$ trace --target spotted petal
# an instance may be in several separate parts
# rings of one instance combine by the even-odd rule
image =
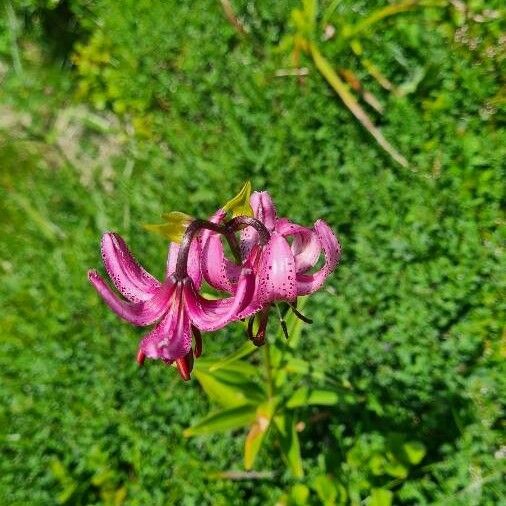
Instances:
[[[326,279],[335,268],[339,261],[341,253],[341,247],[339,242],[328,225],[322,220],[318,220],[315,224],[314,229],[323,250],[325,258],[325,263],[320,270],[313,274],[297,274],[297,295],[307,295],[313,293],[322,286]]]
[[[252,270],[248,267],[244,267],[241,272],[234,295],[221,300],[210,300],[206,299],[199,294],[191,283],[187,283],[185,287],[185,303],[188,310],[191,321],[199,330],[210,331],[220,329],[230,322],[236,320],[241,311],[249,305],[253,298],[255,291],[255,276]]]
[[[295,299],[297,295],[295,280],[296,273],[295,268],[295,260],[289,244],[283,236],[276,232],[272,232],[270,241],[264,246],[260,259],[258,274],[258,284],[256,298],[262,305],[278,300],[284,300],[291,301]]]
[[[292,236],[293,240],[291,248],[295,258],[296,270],[297,273],[303,273],[313,267],[317,262],[321,252],[321,246],[317,235],[313,230],[293,223],[285,218],[276,220],[276,230],[285,237]]]
[[[154,293],[150,299],[143,301],[134,303],[123,300],[116,294],[96,271],[92,270],[88,272],[88,277],[91,283],[105,302],[118,316],[131,323],[138,326],[144,326],[152,324],[163,316],[167,309],[174,290],[174,283],[172,278],[168,278]]]
[[[233,293],[241,272],[241,267],[235,264],[226,258],[221,238],[219,234],[211,233],[203,249],[202,260],[202,272],[205,280],[213,287],[218,290],[230,293]]]
[[[109,232],[104,234],[101,243],[101,249],[104,265],[110,278],[118,290],[124,297],[133,302],[137,302],[149,300],[160,286],[160,282],[152,276],[141,266],[137,262],[129,250],[124,240],[116,233]]]
[[[171,300],[171,305],[168,311],[164,317],[149,334],[144,337],[140,344],[139,350],[146,356],[152,359],[162,359],[166,362],[172,362],[181,358],[187,355],[191,348],[192,343],[191,332],[191,324],[186,310],[183,304],[183,293],[182,286],[178,286]]]

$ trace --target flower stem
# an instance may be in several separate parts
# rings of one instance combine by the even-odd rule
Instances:
[[[218,233],[225,234],[228,232],[224,226],[219,224],[213,223],[206,220],[194,219],[187,228],[180,245],[175,271],[175,276],[178,281],[182,281],[188,277],[187,266],[190,247],[195,235],[202,229],[208,229]]]
[[[237,216],[229,221],[226,225],[227,230],[234,232],[249,226],[253,227],[257,231],[259,235],[259,244],[262,246],[268,242],[270,238],[270,233],[263,223],[257,219],[245,216]]]
[[[272,373],[272,369],[270,353],[270,345],[266,342],[264,345],[264,360],[267,379],[267,383],[268,395],[269,399],[272,399],[274,392],[274,386]]]

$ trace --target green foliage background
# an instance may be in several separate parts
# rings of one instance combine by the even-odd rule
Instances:
[[[505,390],[503,214],[506,141],[504,126],[504,12],[500,2],[469,1],[464,12],[451,3],[416,9],[383,21],[359,40],[370,59],[404,95],[385,92],[348,49],[335,58],[340,31],[387,1],[320,1],[320,12],[337,30],[337,36],[320,46],[332,65],[352,69],[385,106],[384,116],[370,113],[390,141],[411,161],[408,170],[393,164],[356,121],[308,60],[301,61],[310,73],[302,79],[276,76],[276,70],[289,68],[289,55],[278,48],[297,2],[233,1],[236,14],[249,31],[242,37],[226,19],[219,2],[79,0],[63,1],[18,0],[2,3],[0,21],[0,301],[0,503],[5,505],[82,504],[133,505],[274,504],[296,484],[276,453],[262,448],[257,470],[274,472],[265,479],[226,480],[215,477],[218,471],[241,469],[244,432],[185,440],[181,432],[210,409],[197,382],[182,384],[174,371],[154,362],[139,370],[133,362],[140,331],[119,322],[98,299],[86,280],[86,269],[100,265],[98,246],[103,230],[120,231],[141,261],[153,272],[162,276],[166,244],[142,230],[142,223],[155,222],[162,212],[175,209],[206,217],[235,193],[245,180],[271,192],[281,214],[308,225],[321,216],[338,232],[344,246],[342,264],[323,290],[308,301],[305,310],[316,322],[303,332],[301,356],[357,394],[355,403],[329,408],[308,408],[300,413],[306,428],[299,434],[308,481],[321,470],[365,501],[371,487],[386,487],[394,492],[394,504],[499,504],[505,493],[502,481],[505,453],[502,402]],[[383,452],[392,433],[421,442],[428,449],[423,461],[403,479],[370,473],[373,457]],[[205,356],[218,356],[237,348],[245,337],[238,326],[205,338]],[[309,497],[310,504],[322,501],[321,494]],[[480,22],[487,8],[495,13]]]

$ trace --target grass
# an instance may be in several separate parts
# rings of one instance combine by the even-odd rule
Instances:
[[[305,308],[316,323],[304,333],[303,357],[358,393],[359,402],[322,413],[309,409],[304,414],[307,428],[300,434],[308,481],[319,468],[364,499],[369,492],[354,485],[368,460],[355,471],[349,462],[350,449],[375,447],[370,442],[396,431],[425,444],[427,455],[405,480],[369,475],[370,487],[388,487],[394,491],[396,504],[497,504],[504,492],[498,470],[503,449],[500,394],[504,389],[504,305],[504,263],[501,248],[505,139],[500,90],[501,58],[486,56],[497,41],[496,22],[472,23],[471,15],[462,22],[453,9],[418,10],[401,15],[361,40],[373,62],[397,86],[411,84],[412,92],[401,96],[385,92],[350,51],[341,55],[340,65],[351,68],[385,105],[385,114],[374,119],[410,162],[409,170],[398,166],[380,151],[308,60],[307,77],[275,77],[276,70],[289,66],[289,57],[277,51],[295,2],[232,3],[249,36],[239,36],[216,3],[216,7],[129,2],[96,2],[90,15],[79,2],[70,3],[79,31],[81,63],[72,68],[52,52],[53,42],[41,27],[44,11],[27,10],[33,21],[18,32],[21,66],[12,64],[10,38],[0,37],[0,58],[6,70],[0,92],[0,268],[2,272],[0,328],[0,497],[2,504],[272,504],[294,484],[275,453],[263,452],[257,470],[268,478],[233,480],[215,478],[222,471],[241,471],[243,433],[185,440],[181,432],[208,411],[209,404],[196,383],[182,384],[174,371],[154,362],[140,371],[134,361],[140,331],[123,324],[107,311],[87,283],[86,269],[100,266],[99,241],[103,230],[120,231],[144,265],[161,277],[167,245],[141,228],[171,209],[205,217],[236,193],[246,179],[273,194],[281,214],[308,225],[323,216],[343,240],[343,263],[326,286]],[[204,353],[209,356],[235,350],[245,337],[237,329],[206,336]],[[326,14],[338,28],[341,18],[353,22],[368,10],[366,3],[334,2],[336,10]],[[327,59],[333,63],[335,38],[321,45]],[[468,42],[460,44],[453,35],[467,25]],[[482,37],[476,50],[466,45],[474,35]],[[24,13],[13,3],[17,19]]]

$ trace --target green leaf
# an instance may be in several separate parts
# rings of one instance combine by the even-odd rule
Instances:
[[[252,423],[256,417],[256,407],[253,405],[244,405],[215,413],[210,415],[191,427],[185,430],[182,434],[186,437],[211,434],[217,432],[222,432],[246,426]]]
[[[422,442],[415,441],[408,441],[402,445],[402,449],[406,456],[409,463],[413,465],[416,465],[420,463],[424,457],[426,453],[426,449]]]
[[[166,220],[164,224],[145,224],[144,228],[149,231],[156,233],[173,242],[180,243],[183,237],[189,224],[193,221],[192,217],[181,212],[175,211],[162,214],[162,218]]]
[[[340,397],[337,393],[329,390],[317,389],[310,389],[304,386],[298,389],[287,402],[286,406],[291,409],[298,407],[312,405],[335,405],[339,403]]]
[[[244,465],[246,470],[252,469],[257,455],[260,449],[266,434],[271,424],[273,412],[273,403],[266,403],[258,407],[256,414],[256,419],[249,432],[245,441],[244,460]]]
[[[280,435],[280,445],[283,456],[292,474],[297,478],[302,478],[304,474],[303,470],[301,454],[300,453],[300,445],[298,436],[295,425],[295,418],[292,413],[285,413],[274,418],[275,423]]]
[[[242,188],[239,193],[225,204],[223,208],[227,213],[231,213],[233,217],[240,216],[246,216],[253,217],[253,211],[250,204],[251,188],[251,184],[248,180]]]
[[[226,357],[216,362],[209,366],[209,371],[214,371],[224,367],[231,363],[236,361],[249,355],[259,348],[250,341],[251,340],[246,340],[241,347]]]
[[[373,488],[371,492],[371,496],[369,498],[367,502],[368,506],[391,506],[393,497],[393,493],[389,490],[381,488]]]
[[[212,374],[203,370],[195,370],[194,375],[201,385],[208,397],[224,407],[233,407],[251,403],[256,405],[265,398],[265,393],[258,384],[253,382],[242,376],[235,376],[231,382],[225,380],[217,374]]]
[[[289,357],[285,364],[285,369],[288,373],[303,374],[308,374],[310,367],[310,363],[302,359],[294,357]]]
[[[310,490],[307,486],[299,483],[294,485],[291,490],[290,495],[290,499],[292,503],[296,506],[305,506],[308,502]]]
[[[395,460],[389,461],[391,462],[386,462],[384,468],[386,473],[391,476],[396,478],[403,479],[407,478],[408,472],[408,468],[401,463]]]
[[[311,483],[312,488],[315,490],[319,498],[325,506],[335,505],[338,495],[338,490],[336,486],[332,480],[326,475],[322,474],[315,477]]]

